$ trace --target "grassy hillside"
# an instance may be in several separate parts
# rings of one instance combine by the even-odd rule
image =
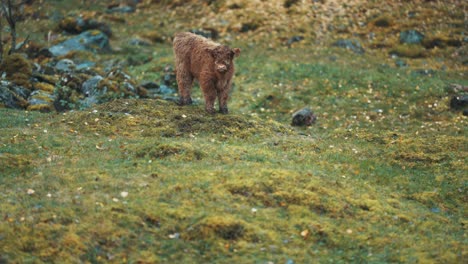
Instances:
[[[243,49],[236,64],[237,72],[228,115],[206,115],[199,89],[194,89],[196,105],[181,107],[169,101],[154,99],[120,99],[81,110],[47,113],[0,109],[0,184],[1,188],[0,263],[86,262],[92,263],[463,263],[466,259],[467,121],[466,116],[449,108],[451,93],[447,87],[453,83],[467,86],[466,67],[460,57],[449,55],[467,46],[426,49],[424,58],[403,59],[410,65],[398,68],[389,52],[398,47],[397,32],[415,22],[403,15],[414,9],[420,14],[443,12],[452,15],[446,24],[438,23],[436,18],[420,25],[440,33],[457,34],[449,24],[460,23],[459,7],[466,6],[456,1],[409,1],[399,2],[351,1],[345,6],[331,1],[204,1],[203,5],[182,1],[143,1],[135,14],[122,15],[124,22],[117,20],[120,15],[96,13],[106,2],[77,4],[72,8],[62,1],[52,1],[56,10],[95,15],[112,25],[114,53],[94,56],[103,66],[109,59],[125,60],[130,56],[143,54],[152,57],[151,62],[124,68],[136,80],[159,80],[165,66],[173,61],[170,37],[173,32],[211,25],[219,31],[220,41]],[[362,56],[330,44],[338,38],[359,36],[373,31],[389,46],[373,47],[360,36],[366,51]],[[291,127],[291,113],[308,105],[319,118],[311,127]],[[129,37],[136,35],[153,36],[154,30],[166,40],[148,47],[133,47],[126,44]],[[30,27],[32,34],[42,35],[54,22],[25,20],[22,29]],[[338,27],[350,19],[369,22],[365,28],[351,23],[338,33],[320,25]],[[390,27],[374,27],[377,12],[392,17]],[[298,34],[304,35],[304,41],[286,45],[287,39]],[[242,32],[244,23],[256,24],[255,29]],[[283,6],[285,2],[294,3],[288,10]]]

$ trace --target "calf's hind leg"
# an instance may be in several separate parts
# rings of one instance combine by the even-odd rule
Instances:
[[[179,97],[179,104],[182,105],[187,105],[192,104],[191,94],[190,94],[193,81],[194,78],[192,74],[187,70],[183,68],[178,68],[176,72],[177,81],[178,85]]]

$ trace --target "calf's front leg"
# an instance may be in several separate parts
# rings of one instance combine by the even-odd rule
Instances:
[[[215,85],[213,81],[209,79],[205,79],[207,80],[200,80],[200,84],[205,100],[205,109],[208,113],[213,114],[215,113],[214,103],[216,99],[217,95],[216,89]]]
[[[219,112],[223,114],[228,114],[229,110],[228,112],[227,102],[229,98],[229,95],[231,87],[231,82],[229,81],[223,88],[219,90],[218,94],[219,106]]]

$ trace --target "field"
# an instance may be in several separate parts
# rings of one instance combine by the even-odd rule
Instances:
[[[404,58],[409,67],[397,67],[388,52],[397,48],[390,37],[383,40],[388,47],[370,49],[361,54],[330,45],[339,35],[316,32],[321,23],[313,22],[314,31],[296,29],[306,39],[284,46],[285,25],[268,24],[265,18],[275,13],[283,23],[283,14],[272,7],[267,14],[258,14],[248,1],[238,1],[239,8],[232,8],[232,1],[221,1],[198,8],[178,1],[143,1],[143,6],[158,7],[152,16],[163,21],[162,35],[219,21],[221,42],[243,49],[237,63],[229,115],[205,114],[200,88],[194,88],[195,105],[181,107],[170,101],[158,99],[124,98],[82,109],[46,113],[0,108],[0,214],[0,263],[365,263],[466,263],[467,253],[467,119],[461,112],[450,109],[451,84],[468,85],[466,66],[453,56],[454,47],[430,49],[423,58]],[[101,61],[141,54],[152,57],[152,62],[124,68],[136,80],[160,80],[165,65],[174,63],[170,40],[137,50],[118,37],[111,40],[116,53],[94,56]],[[145,19],[149,11],[127,15],[123,24],[106,15],[117,35],[126,36],[147,30],[155,21]],[[310,107],[318,118],[310,127],[291,127],[291,114],[304,107]],[[223,30],[215,11],[224,12],[228,20],[241,10],[245,16],[236,17],[258,27],[245,33],[233,22]],[[298,8],[291,15],[290,23],[302,29],[304,11]],[[373,29],[379,36],[399,30],[398,24],[388,28]],[[42,21],[31,32],[40,35],[52,21]],[[207,15],[196,24],[186,16],[191,7],[195,15]],[[441,9],[449,14],[462,5],[457,0]],[[76,5],[77,10],[103,7],[97,3]],[[348,29],[341,37],[362,33],[365,29]],[[417,1],[408,1],[397,13],[415,6]],[[57,0],[56,9],[63,10],[67,4]],[[369,0],[369,10],[375,10],[378,3]],[[324,1],[319,12],[334,1]],[[361,1],[350,1],[350,11]],[[27,19],[22,28],[34,27]],[[340,26],[339,18],[328,18]],[[272,27],[277,33],[267,34]]]

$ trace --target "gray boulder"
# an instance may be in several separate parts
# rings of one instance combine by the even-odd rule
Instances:
[[[76,36],[56,45],[48,49],[55,56],[62,56],[67,54],[73,51],[80,51],[103,52],[109,51],[111,50],[108,36],[100,31],[96,30],[89,30],[91,31],[86,31]]]

